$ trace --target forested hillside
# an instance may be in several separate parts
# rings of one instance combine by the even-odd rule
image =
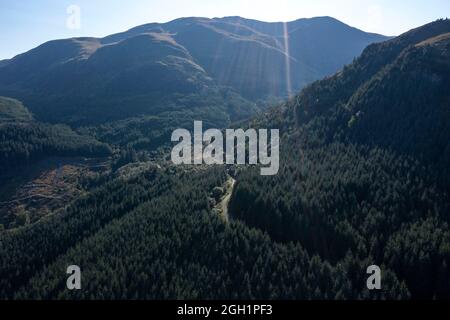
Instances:
[[[22,123],[0,123],[0,160],[2,164],[0,172],[19,165],[30,164],[39,159],[50,156],[106,156],[112,153],[109,146],[94,139],[88,136],[83,136],[79,135],[66,126],[62,125],[49,125],[36,122]]]
[[[335,76],[313,84],[285,105],[269,114],[259,125],[284,128],[280,173],[273,177],[260,177],[258,170],[243,170],[239,176],[230,209],[236,218],[268,232],[272,238],[283,243],[294,241],[301,244],[310,254],[319,254],[323,260],[338,264],[349,257],[356,260],[361,259],[370,264],[382,265],[384,269],[392,271],[405,283],[413,298],[450,298],[450,228],[450,179],[448,168],[450,161],[450,97],[449,93],[450,57],[450,20],[441,20],[381,44],[369,46],[359,59]]]
[[[83,191],[79,181],[83,179],[83,175],[90,175],[102,167],[101,163],[108,159],[113,154],[113,149],[107,144],[100,142],[91,136],[84,134],[78,134],[66,125],[53,125],[35,121],[26,107],[20,101],[0,96],[0,230],[13,228],[38,221],[46,215],[56,211],[70,201],[78,197]]]
[[[19,121],[0,124],[2,164],[25,163],[46,154],[68,155],[81,153],[99,156],[116,151],[105,163],[103,171],[79,178],[80,195],[50,215],[0,232],[0,299],[334,299],[450,299],[450,111],[450,20],[439,20],[382,43],[369,45],[358,59],[333,76],[314,83],[286,102],[249,121],[239,122],[244,127],[280,129],[280,172],[273,176],[261,176],[259,168],[252,166],[174,166],[165,152],[149,158],[149,153],[169,139],[171,130],[180,124],[189,128],[198,114],[209,113],[204,127],[217,125],[219,119],[239,120],[229,111],[248,102],[232,90],[217,89],[227,100],[219,100],[210,108],[206,100],[195,110],[197,98],[189,94],[177,96],[186,108],[165,104],[157,115],[137,115],[96,125],[85,123],[75,131],[65,126]],[[82,269],[82,290],[66,290],[66,267],[77,264]],[[367,290],[367,267],[376,264],[382,269],[382,290]],[[147,25],[103,40],[113,44],[137,36],[159,25]],[[167,28],[207,29],[209,33],[218,26],[190,24],[188,19],[168,23]],[[279,29],[270,31],[267,25],[247,21],[248,27],[263,33],[280,33]],[[183,50],[167,38],[159,39],[153,39],[168,50]],[[51,63],[74,53],[69,48],[48,59]],[[226,220],[219,208],[230,199],[231,194]],[[122,50],[120,46],[106,50]],[[96,50],[93,45],[84,49]]]
[[[205,171],[187,172],[171,168],[159,169],[155,167],[142,172],[137,176],[113,180],[96,189],[91,195],[77,201],[58,217],[3,235],[0,251],[2,258],[0,268],[0,294],[2,298],[85,299],[190,299],[203,298],[208,299],[249,298],[253,299],[300,298],[304,299],[321,298],[406,298],[409,294],[393,274],[386,274],[386,289],[372,295],[364,288],[363,274],[354,278],[347,277],[357,265],[350,257],[338,266],[333,266],[316,256],[308,255],[299,245],[274,243],[269,237],[238,222],[226,224],[216,215],[212,213],[208,198],[214,187],[222,185],[227,176],[222,168],[212,168]],[[72,292],[65,290],[66,275],[65,270],[69,264],[83,265],[83,290]]]

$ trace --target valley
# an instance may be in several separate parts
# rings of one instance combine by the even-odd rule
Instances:
[[[147,24],[102,38],[77,38],[52,41],[0,64],[0,242],[0,299],[43,300],[249,299],[254,300],[367,300],[450,299],[450,97],[450,19],[440,19],[393,38],[365,32],[326,16],[283,23],[270,23],[236,17],[220,18],[183,18],[164,23]],[[279,129],[280,142],[269,146],[279,148],[279,169],[275,175],[263,176],[259,165],[209,165],[197,159],[198,165],[173,164],[171,134],[177,129],[194,130],[194,121],[202,121],[204,129]],[[66,290],[67,265],[81,266],[83,290]],[[372,264],[382,267],[382,290],[368,290],[366,268]],[[289,50],[286,54],[285,33],[289,33]],[[289,96],[287,81],[291,83],[293,95]],[[286,60],[291,71],[288,80]]]

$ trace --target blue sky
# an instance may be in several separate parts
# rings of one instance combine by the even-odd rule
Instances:
[[[10,58],[28,50],[48,40],[81,36],[102,36],[126,30],[132,27],[149,22],[165,22],[176,18],[189,16],[218,17],[236,15],[266,21],[291,21],[299,18],[319,16],[332,16],[348,24],[366,31],[375,32],[390,35],[398,35],[410,29],[442,17],[450,17],[450,0],[298,0],[130,0],[19,0],[0,0],[0,59]],[[80,28],[71,28],[67,26],[67,21],[70,16],[66,11],[70,5],[77,5],[80,9]]]

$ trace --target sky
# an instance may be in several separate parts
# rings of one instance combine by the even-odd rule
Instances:
[[[440,18],[450,17],[450,0],[302,0],[126,0],[0,0],[0,60],[8,58],[29,50],[47,41],[57,39],[84,36],[102,37],[110,34],[127,30],[135,26],[151,22],[166,22],[177,18],[192,16],[213,18],[214,17],[237,16],[271,22],[287,21],[318,16],[331,16],[361,30],[393,36]]]

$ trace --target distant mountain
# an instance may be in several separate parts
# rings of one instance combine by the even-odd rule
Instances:
[[[0,62],[0,94],[17,98],[25,102],[38,118],[54,122],[81,124],[121,119],[142,114],[158,115],[164,112],[180,111],[186,114],[186,106],[207,104],[211,99],[218,107],[212,112],[205,107],[192,113],[215,114],[220,124],[245,118],[255,113],[258,109],[238,95],[254,101],[274,97],[283,97],[313,81],[335,72],[354,59],[369,44],[386,40],[384,36],[364,32],[346,25],[330,17],[302,19],[287,23],[269,23],[235,17],[217,19],[193,18],[182,18],[164,24],[154,23],[144,25],[103,38],[77,38],[51,41],[5,62]],[[189,102],[184,101],[185,97],[190,97]]]
[[[108,39],[108,41],[115,40],[142,32],[162,29],[173,34],[176,41],[185,47],[192,55],[219,84],[232,86],[246,97],[255,98],[268,95],[285,96],[288,92],[288,77],[294,91],[301,88],[312,81],[333,73],[357,56],[370,43],[386,40],[384,36],[366,33],[348,26],[337,20],[329,17],[302,19],[287,23],[269,23],[237,17],[228,17],[220,19],[188,18],[176,20],[164,25],[144,25]],[[289,75],[286,70],[287,60],[291,70]]]

